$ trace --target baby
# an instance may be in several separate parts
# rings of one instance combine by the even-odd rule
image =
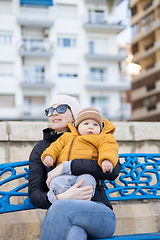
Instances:
[[[68,124],[69,132],[64,133],[59,139],[51,144],[42,154],[41,159],[45,166],[49,167],[56,163],[56,167],[63,162],[63,169],[68,163],[68,161],[75,159],[88,159],[97,160],[99,165],[102,169],[104,173],[108,171],[112,172],[113,168],[114,168],[118,161],[118,145],[113,135],[115,128],[113,124],[107,119],[103,119],[101,113],[97,109],[91,108],[86,108],[79,112],[75,121]],[[53,203],[56,200],[55,195],[61,193],[65,191],[76,183],[83,179],[83,186],[92,185],[93,187],[93,196],[94,194],[96,185],[96,181],[94,177],[89,174],[84,174],[79,176],[75,176],[70,174],[63,174],[60,176],[58,176],[52,179],[49,186],[50,190],[48,194],[49,201]]]

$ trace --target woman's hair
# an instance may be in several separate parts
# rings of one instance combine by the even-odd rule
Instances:
[[[72,113],[74,119],[76,119],[77,115],[78,114],[80,110],[80,106],[78,100],[74,97],[72,97],[68,95],[58,95],[54,97],[51,101],[49,105],[49,107],[50,107],[55,104],[67,104],[69,106]]]

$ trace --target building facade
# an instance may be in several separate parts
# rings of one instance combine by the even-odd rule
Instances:
[[[133,77],[132,88],[132,114],[133,120],[140,121],[160,121],[160,0],[142,0],[144,1],[136,0],[130,0],[130,6],[132,15],[131,19],[131,23],[133,36],[132,40],[133,58],[133,62],[139,64],[141,67],[141,71],[139,75]]]
[[[0,0],[0,21],[4,25],[0,24],[0,80],[1,84],[0,93],[0,120],[46,119],[44,115],[44,110],[48,105],[51,98],[58,94],[68,94],[77,98],[82,108],[87,107],[96,107],[102,112],[103,116],[112,120],[120,120],[122,116],[121,93],[130,88],[130,83],[124,80],[119,71],[119,64],[126,56],[120,55],[118,51],[118,47],[116,43],[116,35],[125,29],[125,26],[116,15],[115,8],[121,1],[116,1],[110,14],[105,0],[53,0],[21,0],[10,0],[4,1]]]

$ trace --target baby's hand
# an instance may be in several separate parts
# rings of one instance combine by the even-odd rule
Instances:
[[[103,174],[104,172],[105,174],[107,170],[108,171],[111,173],[113,169],[113,164],[108,160],[103,160],[102,165]]]
[[[44,159],[44,161],[43,162],[46,167],[50,167],[53,166],[53,158],[51,156],[47,155]]]

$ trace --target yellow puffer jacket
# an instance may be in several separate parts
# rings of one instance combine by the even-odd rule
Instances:
[[[71,132],[67,132],[65,133],[48,147],[43,153],[41,157],[42,162],[43,162],[46,155],[50,155],[54,160],[57,164],[58,165],[62,163],[63,161],[67,161],[77,159],[89,159],[98,160],[99,167],[100,166],[102,166],[102,161],[106,159],[111,161],[114,167],[117,164],[118,160],[118,144],[115,139],[113,135],[114,131],[115,131],[115,127],[109,120],[105,119],[103,119],[104,125],[103,129],[99,135],[82,135],[84,136],[79,135],[78,131],[77,130],[74,126],[73,122],[68,124],[68,128],[69,128]]]

